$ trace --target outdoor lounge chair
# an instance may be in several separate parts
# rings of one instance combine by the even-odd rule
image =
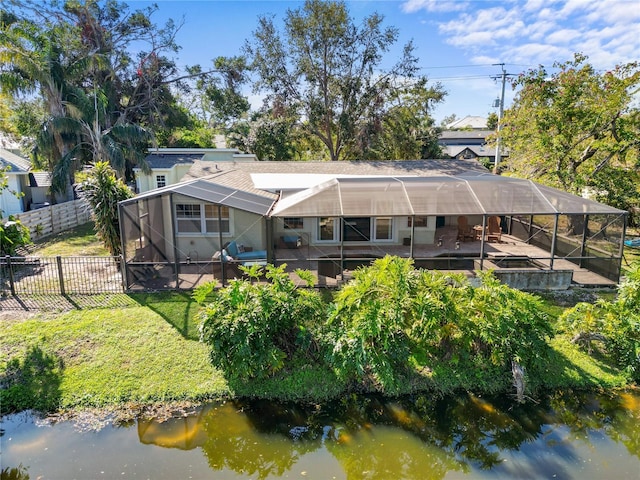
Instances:
[[[500,224],[500,218],[497,216],[492,216],[488,218],[487,237],[488,242],[494,241],[499,242],[501,241],[501,236],[502,230]]]
[[[466,216],[458,216],[458,227],[457,240],[465,242],[467,238],[468,239],[475,240],[475,235],[472,227],[468,224],[468,220]]]

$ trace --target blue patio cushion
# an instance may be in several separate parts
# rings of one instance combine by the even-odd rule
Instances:
[[[267,255],[266,250],[258,250],[247,252],[240,252],[237,244],[235,240],[226,245],[226,250],[229,255],[235,259],[241,260],[245,260],[266,259]]]

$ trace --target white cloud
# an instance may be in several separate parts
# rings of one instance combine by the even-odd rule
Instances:
[[[467,10],[467,2],[456,0],[408,0],[401,5],[401,10],[406,13],[414,13],[420,10],[425,10],[428,12],[453,12]]]
[[[527,65],[547,64],[569,60],[575,52],[585,53],[596,68],[610,68],[612,63],[626,63],[637,59],[640,48],[640,2],[636,0],[531,0],[525,1],[519,0],[514,2],[472,2],[467,11],[447,15],[445,20],[437,22],[439,34],[444,37],[445,42],[468,52],[471,57],[500,58]],[[409,0],[412,5],[428,5],[430,9],[441,3],[435,0]]]
[[[582,33],[580,31],[573,29],[561,29],[552,32],[546,37],[546,41],[552,44],[557,43],[566,44],[577,39],[581,38]]]

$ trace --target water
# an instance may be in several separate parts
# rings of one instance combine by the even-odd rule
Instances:
[[[455,479],[459,478],[584,479],[640,479],[640,393],[630,393],[606,396],[567,393],[550,396],[536,404],[517,405],[508,399],[491,399],[467,395],[437,400],[422,395],[392,401],[374,397],[350,397],[326,406],[304,406],[263,402],[232,402],[209,404],[196,410],[191,415],[165,420],[139,420],[117,425],[109,424],[98,430],[84,431],[78,422],[63,422],[48,426],[27,413],[4,417],[2,425],[2,479],[106,479],[121,478],[164,479],[260,479],[283,478],[318,479]]]

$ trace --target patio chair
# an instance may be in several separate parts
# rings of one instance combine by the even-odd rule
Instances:
[[[500,224],[500,218],[497,216],[492,216],[488,218],[487,237],[488,242],[494,241],[499,242],[501,241],[501,236],[502,230]]]
[[[468,220],[466,216],[458,216],[458,229],[457,240],[465,242],[467,238],[473,240],[475,239],[475,235],[472,227],[468,224]]]

